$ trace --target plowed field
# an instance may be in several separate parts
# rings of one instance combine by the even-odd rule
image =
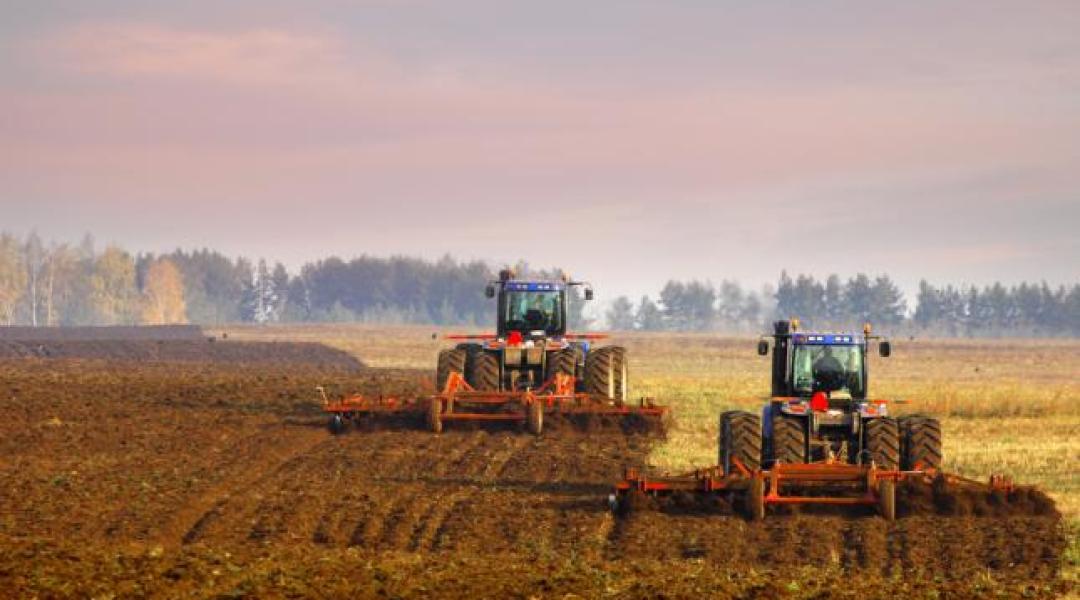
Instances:
[[[549,597],[584,596],[882,597],[943,591],[965,596],[1007,594],[1051,595],[1064,589],[1056,576],[1065,539],[1054,511],[1026,511],[1005,517],[910,515],[891,525],[871,515],[779,515],[756,525],[737,516],[693,511],[640,510],[618,519],[607,511],[606,496],[625,465],[645,463],[656,436],[607,427],[585,428],[560,422],[536,438],[514,429],[450,428],[438,437],[402,421],[370,424],[341,436],[330,436],[315,401],[314,386],[332,383],[329,391],[416,395],[429,391],[428,373],[389,369],[329,370],[320,365],[266,365],[25,359],[0,362],[0,588],[19,596],[131,596],[160,595]]]

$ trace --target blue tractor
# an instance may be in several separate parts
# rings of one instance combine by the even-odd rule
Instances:
[[[585,300],[591,300],[594,294],[588,284],[566,278],[540,281],[516,279],[512,270],[505,269],[485,289],[486,297],[497,299],[495,334],[444,336],[462,343],[439,352],[436,371],[436,398],[431,404],[429,424],[434,431],[441,431],[443,420],[526,420],[530,430],[539,434],[544,412],[588,412],[602,414],[620,414],[632,410],[625,407],[628,389],[626,349],[619,346],[596,347],[593,342],[606,337],[602,334],[572,334],[567,332],[568,294],[572,288],[581,286]],[[634,411],[651,410],[643,407]]]
[[[891,355],[890,342],[872,334],[868,323],[862,334],[802,332],[796,319],[775,322],[772,337],[772,396],[760,414],[746,411],[727,411],[720,415],[719,464],[726,476],[737,469],[754,470],[771,468],[776,464],[840,463],[858,465],[873,464],[882,469],[938,469],[942,461],[940,424],[937,419],[924,416],[892,417],[887,402],[868,397],[869,368],[867,357],[871,342],[877,341],[880,357]],[[769,354],[770,342],[764,337],[758,344],[758,354]]]

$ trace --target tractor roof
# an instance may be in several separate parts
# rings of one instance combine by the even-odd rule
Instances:
[[[565,283],[560,281],[534,281],[511,280],[503,282],[504,288],[508,291],[536,292],[547,291],[560,291],[565,289]]]
[[[793,344],[810,345],[843,345],[858,344],[864,342],[863,336],[849,333],[827,333],[805,332],[798,332],[791,335]]]

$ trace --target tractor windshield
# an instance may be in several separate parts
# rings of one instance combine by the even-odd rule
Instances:
[[[506,294],[505,329],[526,333],[541,331],[551,334],[562,330],[562,292],[558,291],[513,291]]]
[[[794,387],[799,394],[809,394],[817,391],[832,392],[846,392],[856,399],[864,396],[863,367],[862,363],[863,355],[860,345],[797,345],[794,349],[792,372]]]

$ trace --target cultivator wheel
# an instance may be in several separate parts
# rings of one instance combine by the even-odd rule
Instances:
[[[759,476],[754,476],[750,481],[747,499],[747,510],[749,518],[754,521],[762,521],[765,517],[765,481],[763,477]]]
[[[543,403],[538,400],[534,400],[527,406],[527,425],[529,432],[535,435],[540,435],[543,428]]]
[[[464,376],[468,353],[466,349],[460,348],[441,350],[438,355],[436,374],[436,390],[440,392],[445,389],[447,381],[449,380],[451,373],[457,373]]]
[[[935,418],[918,415],[914,415],[900,419],[903,454],[903,468],[908,470],[925,469],[940,469],[943,461],[943,455],[941,445],[942,436],[940,422]]]
[[[438,398],[432,398],[429,405],[428,422],[431,431],[435,433],[441,433],[443,429],[442,414],[442,401]]]
[[[481,351],[473,354],[469,363],[469,371],[466,380],[476,391],[498,391],[500,387],[500,367],[498,358],[493,354]]]
[[[737,471],[736,462],[741,463],[745,469],[752,471],[760,468],[762,451],[761,419],[759,415],[745,411],[729,411],[721,414],[720,421],[719,457],[718,464],[722,466],[724,475],[730,475],[733,471]]]
[[[900,440],[899,429],[896,419],[885,417],[870,420],[865,423],[865,450],[879,469],[894,470],[900,468]]]
[[[804,420],[796,417],[790,417],[781,413],[773,415],[772,424],[772,455],[773,461],[785,464],[801,464],[807,462],[807,435]]]
[[[329,431],[335,435],[342,433],[346,427],[346,423],[340,414],[335,414],[331,416],[328,425]]]
[[[896,503],[895,482],[891,480],[883,480],[878,483],[878,508],[882,517],[888,521],[894,521],[896,517]]]

